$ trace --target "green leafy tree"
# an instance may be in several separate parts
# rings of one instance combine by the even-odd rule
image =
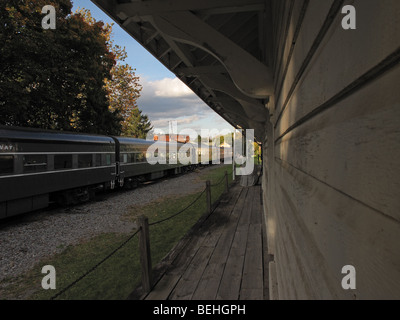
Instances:
[[[123,132],[123,135],[142,139],[145,139],[149,131],[150,132],[153,128],[153,127],[150,122],[147,115],[142,114],[142,111],[137,108],[132,113],[129,120],[126,121],[126,126]]]
[[[117,134],[121,132],[121,112],[109,109],[108,92],[104,85],[104,79],[111,79],[111,70],[115,64],[115,54],[109,50],[104,32],[105,26],[101,21],[89,25],[82,16],[71,14],[72,5],[70,0],[38,0],[34,1],[22,0],[10,0],[0,8],[0,124],[97,133]],[[56,30],[44,30],[41,25],[44,16],[41,12],[44,5],[53,5],[56,10]]]

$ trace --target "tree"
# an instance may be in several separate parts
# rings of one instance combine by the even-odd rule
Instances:
[[[101,21],[89,25],[81,15],[71,15],[72,4],[70,0],[9,0],[6,5],[0,6],[0,25],[2,29],[0,36],[0,124],[12,125],[107,134],[119,134],[121,130],[121,116],[119,110],[109,110],[108,93],[104,85],[104,79],[111,79],[110,71],[115,64],[115,54],[109,50],[104,33],[104,25]],[[56,30],[44,30],[41,25],[44,15],[40,12],[44,5],[53,5],[56,10]]]
[[[116,63],[111,70],[111,79],[105,79],[105,87],[108,93],[109,108],[112,112],[116,112],[121,115],[121,135],[130,136],[138,138],[146,138],[147,133],[153,128],[147,116],[143,115],[137,104],[142,88],[139,77],[135,74],[135,70],[129,64],[124,63],[127,57],[127,53],[125,48],[114,44],[112,37],[112,29],[114,24],[106,24],[103,29],[109,51],[113,53],[115,57]],[[86,22],[92,25],[96,23],[89,10],[83,9],[79,9],[76,13],[83,17]]]
[[[220,135],[219,138],[219,144],[222,145],[225,143],[226,144],[228,144],[232,146],[233,144],[234,139],[234,135],[233,132],[231,133],[229,133],[225,135]]]
[[[141,109],[140,111],[138,108],[134,109],[130,116],[130,118],[126,119],[125,124],[126,122],[126,127],[124,128],[123,135],[143,139],[145,139],[147,135],[153,128],[150,121],[149,120],[147,115],[143,115]]]

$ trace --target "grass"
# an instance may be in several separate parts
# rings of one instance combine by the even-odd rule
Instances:
[[[205,180],[210,180],[211,186],[211,197],[212,203],[215,203],[225,190],[225,180],[224,175],[227,170],[228,176],[228,183],[229,185],[232,181],[232,165],[225,165],[227,166],[223,166],[216,168],[217,169],[211,171],[202,178]]]
[[[126,240],[127,235],[108,233],[97,236],[74,246],[69,246],[62,252],[42,261],[33,269],[16,279],[12,279],[12,283],[7,289],[7,294],[6,299],[21,299],[44,300],[49,299],[63,288],[70,284],[84,274]],[[81,300],[88,299],[101,299],[105,300],[114,299],[125,299],[130,292],[132,287],[137,285],[137,280],[135,275],[140,272],[138,252],[137,236],[135,238],[103,264],[56,299],[77,299]],[[41,280],[45,275],[40,272],[43,265],[53,265],[56,270],[56,290],[43,290],[41,286]]]
[[[155,222],[171,216],[185,208],[198,198],[196,202],[182,213],[175,217],[162,223],[150,227],[150,241],[153,266],[160,261],[199,219],[206,211],[206,197],[205,192],[199,199],[199,193],[190,195],[173,199],[167,199],[158,203],[154,203],[143,208],[141,213],[149,217],[149,223]],[[215,184],[221,181],[224,176],[225,171],[232,172],[225,166],[219,166],[201,177],[203,181],[210,180],[211,184]],[[225,189],[225,184],[223,180],[219,185],[211,188],[212,204],[220,197]],[[229,183],[233,182],[230,175]]]
[[[125,234],[105,233],[76,245],[66,247],[62,252],[42,261],[32,270],[17,278],[3,280],[0,285],[6,288],[0,289],[0,299],[22,299],[47,300],[91,269],[128,239],[129,235]],[[138,237],[136,236],[111,257],[57,298],[68,300],[108,300],[125,299],[140,282],[141,275],[138,245]],[[161,260],[198,220],[206,211],[206,197],[205,192],[192,206],[177,216],[162,223],[150,226],[150,240],[152,261],[154,267]],[[198,197],[200,193],[178,197],[168,197],[145,206],[137,206],[127,213],[127,218],[133,220],[143,214],[147,216],[150,224],[171,216],[189,205]],[[205,181],[210,180],[212,185],[219,184],[211,188],[212,200],[213,204],[225,190],[224,172],[228,171],[229,184],[232,180],[232,167],[228,165],[212,168],[205,173],[200,173],[200,178]],[[42,290],[41,281],[45,275],[40,272],[43,265],[53,265],[56,270],[56,290]]]

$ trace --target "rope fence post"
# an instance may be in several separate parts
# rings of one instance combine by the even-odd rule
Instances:
[[[210,214],[211,214],[211,209],[212,205],[211,200],[211,183],[208,179],[206,182],[206,193],[207,209],[207,213]]]
[[[152,267],[150,244],[150,240],[149,227],[171,219],[185,211],[195,203],[206,193],[207,209],[207,213],[211,215],[212,209],[211,187],[218,186],[225,181],[225,192],[228,192],[229,188],[228,178],[229,179],[228,171],[225,171],[224,175],[216,184],[212,185],[210,180],[206,180],[206,188],[201,192],[199,194],[195,200],[193,201],[183,209],[176,213],[166,218],[153,222],[149,224],[148,217],[141,215],[137,220],[137,225],[138,227],[136,231],[118,247],[103,259],[81,276],[50,298],[52,301],[68,290],[96,269],[102,264],[110,258],[123,247],[132,239],[137,235],[139,236],[139,249],[141,269],[142,279],[142,285],[143,293],[147,295],[151,291],[153,282]]]
[[[141,232],[139,234],[139,242],[140,258],[142,273],[142,283],[143,289],[145,293],[149,293],[151,291],[152,277],[152,268],[150,247],[149,226],[148,219],[145,215],[140,216],[138,221]]]

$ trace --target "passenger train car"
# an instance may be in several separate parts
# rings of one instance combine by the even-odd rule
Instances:
[[[182,143],[172,144],[167,142],[159,148],[158,153],[162,153],[166,159],[165,163],[151,165],[147,160],[147,151],[154,142],[138,139],[123,137],[119,137],[30,129],[4,126],[0,126],[0,219],[47,207],[52,200],[64,205],[74,204],[88,200],[98,191],[123,187],[130,188],[136,186],[138,182],[162,177],[169,174],[175,174],[196,168],[197,163],[210,163],[218,158],[223,159],[225,151],[212,150],[208,155],[208,161],[204,161],[207,157],[200,158],[208,147],[191,145],[193,155],[198,156],[198,161],[194,159],[188,163],[184,164],[179,161],[169,161],[178,159]]]

